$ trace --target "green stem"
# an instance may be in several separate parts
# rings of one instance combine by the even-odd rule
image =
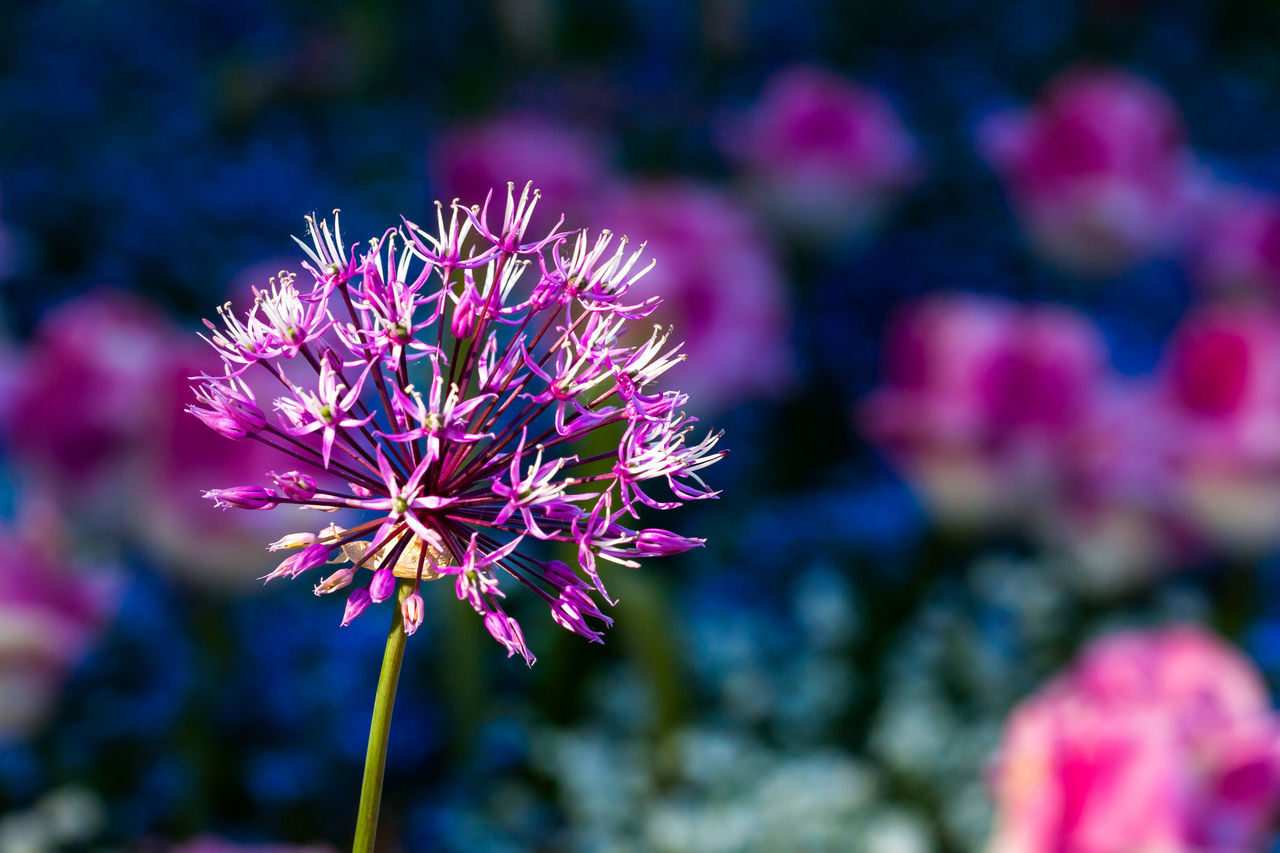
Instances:
[[[354,844],[352,853],[373,853],[380,807],[389,731],[406,639],[399,605],[393,611],[372,715]],[[412,583],[401,581],[398,588],[397,603],[403,601],[412,591]]]

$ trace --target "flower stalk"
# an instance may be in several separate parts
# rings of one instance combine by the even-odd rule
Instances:
[[[371,853],[375,849],[376,833],[379,815],[390,726],[407,637],[398,608],[393,612],[376,693],[370,728],[356,829],[352,853]],[[414,583],[400,581],[396,600],[403,602],[413,591]]]

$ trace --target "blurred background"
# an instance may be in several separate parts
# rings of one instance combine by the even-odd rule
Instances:
[[[541,661],[532,671],[507,658],[452,595],[430,596],[428,623],[410,642],[392,733],[381,843],[387,851],[792,851],[1094,853],[1272,850],[1280,805],[1280,549],[1280,7],[1266,0],[906,0],[881,2],[703,0],[371,2],[52,0],[7,5],[0,68],[0,507],[0,851],[222,849],[267,845],[341,849],[349,843],[384,630],[381,618],[339,629],[342,605],[300,585],[262,587],[282,520],[212,511],[200,490],[253,479],[271,464],[185,415],[189,377],[214,361],[196,333],[200,319],[298,262],[304,214],[340,208],[351,240],[378,235],[399,216],[430,218],[434,199],[480,202],[490,188],[534,180],[544,214],[645,239],[659,266],[646,278],[691,355],[674,380],[733,453],[709,473],[723,498],[683,511],[677,529],[709,538],[706,549],[607,578],[620,601],[606,646],[590,646],[539,617],[524,622]]]

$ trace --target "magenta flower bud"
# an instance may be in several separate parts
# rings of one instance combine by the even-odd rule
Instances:
[[[664,529],[651,528],[640,530],[636,540],[637,549],[642,556],[667,556],[682,553],[705,544],[705,540],[680,536]]]
[[[341,624],[345,627],[367,609],[371,602],[371,598],[368,589],[362,587],[356,590],[349,596],[345,607],[343,620]]]
[[[470,293],[464,293],[455,310],[451,326],[451,330],[456,337],[463,339],[470,336],[475,319],[475,302]]]
[[[526,644],[519,624],[504,612],[499,610],[486,613],[484,617],[484,624],[491,636],[507,649],[508,657],[519,654],[525,659],[528,666],[532,666],[536,659]]]
[[[373,602],[380,603],[391,597],[395,590],[396,579],[391,568],[387,567],[376,570],[369,588],[370,596]]]
[[[218,508],[232,508],[256,510],[272,509],[277,505],[275,492],[266,488],[251,486],[239,486],[226,489],[217,489],[205,491],[202,496],[213,501]]]
[[[308,500],[315,496],[316,490],[316,482],[313,477],[297,471],[290,471],[283,474],[272,473],[272,478],[283,496],[295,500]]]
[[[247,386],[241,386],[241,390],[214,382],[210,382],[196,392],[198,402],[207,408],[201,408],[196,403],[186,407],[186,411],[194,415],[215,431],[228,438],[237,439],[259,432],[266,427],[265,415],[248,391]]]
[[[407,636],[412,636],[424,621],[424,603],[419,593],[415,592],[406,597],[401,604],[401,608],[404,630]]]
[[[295,578],[306,571],[316,568],[329,560],[332,550],[329,546],[318,542],[308,546],[299,552],[288,557],[280,563],[278,567],[266,577],[267,582],[279,577]]]
[[[316,542],[307,547],[290,559],[296,560],[294,576],[323,565],[331,559],[333,549],[329,546],[320,542]]]

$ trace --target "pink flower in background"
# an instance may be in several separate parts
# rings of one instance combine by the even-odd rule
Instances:
[[[1192,244],[1192,265],[1197,282],[1211,293],[1259,298],[1274,302],[1280,299],[1280,201],[1273,197],[1231,189],[1219,192],[1207,202]]]
[[[603,141],[579,127],[528,114],[497,115],[446,130],[430,154],[430,171],[444,199],[461,198],[483,201],[491,190],[498,205],[510,181],[521,187],[531,181],[542,191],[544,212],[537,214],[530,228],[545,232],[556,223],[548,211],[564,212],[566,228],[581,226],[602,186],[609,184],[611,155]]]
[[[1007,723],[990,777],[998,814],[988,853],[1125,853],[1130,850],[1165,853],[1238,853],[1262,849],[1280,802],[1280,726],[1261,677],[1247,659],[1199,627],[1187,626],[1156,631],[1119,633],[1094,642],[1069,670],[1014,710]]]
[[[1280,397],[1280,322],[1275,315],[1239,306],[1218,306],[1196,309],[1185,318],[1169,342],[1160,373],[1161,395],[1177,441],[1178,495],[1183,510],[1207,539],[1229,550],[1248,552],[1280,542],[1276,518],[1280,517]]]
[[[754,192],[773,215],[803,236],[822,239],[845,238],[873,224],[895,198],[918,178],[921,170],[917,145],[888,100],[878,92],[835,73],[815,67],[799,66],[783,70],[769,80],[757,103],[726,144],[745,166]]]
[[[1051,497],[1038,529],[1042,538],[1053,550],[1070,555],[1078,583],[1104,593],[1128,589],[1198,554],[1197,541],[1176,512],[1174,503],[1176,434],[1151,382],[1104,380],[1091,409],[1069,442],[1061,448],[1061,486]]]
[[[279,453],[254,441],[233,445],[185,412],[183,407],[197,402],[190,377],[221,373],[221,364],[209,348],[179,328],[167,359],[167,371],[153,386],[156,415],[143,453],[139,458],[138,505],[145,508],[145,517],[138,517],[133,526],[137,538],[146,545],[166,572],[207,587],[236,588],[257,583],[261,573],[245,569],[262,562],[265,543],[298,528],[304,514],[296,508],[285,508],[273,513],[210,513],[203,493],[211,485],[228,486],[260,476],[263,471],[279,467]],[[263,399],[279,391],[255,377],[250,387]]]
[[[789,334],[791,322],[785,287],[773,251],[753,220],[715,189],[691,183],[655,182],[627,187],[609,197],[597,218],[614,224],[615,232],[647,241],[646,255],[654,260],[655,266],[632,290],[644,297],[661,295],[664,303],[651,315],[654,322],[671,325],[683,342],[687,360],[671,369],[668,382],[687,391],[701,413],[713,412],[750,399],[781,396],[793,381]]]
[[[262,470],[269,456],[261,447],[245,452],[209,438],[210,432],[181,411],[184,405],[195,401],[189,376],[218,369],[218,359],[161,311],[136,296],[102,289],[66,302],[43,316],[29,345],[12,355],[5,380],[8,391],[0,419],[13,463],[27,484],[52,498],[69,520],[144,544],[164,570],[204,582],[245,583],[254,577],[242,567],[261,558],[263,537],[283,534],[289,519],[210,514],[200,496],[214,478],[228,484]]]
[[[1183,234],[1197,187],[1179,113],[1170,98],[1148,81],[1119,70],[1084,68],[1066,72],[1047,85],[1038,104],[1018,114],[1001,114],[988,118],[979,129],[979,147],[1003,180],[1013,204],[1033,242],[1047,258],[1073,272],[1098,275],[1117,272],[1173,247]]]
[[[30,343],[10,363],[6,399],[0,414],[4,436],[17,467],[42,489],[57,497],[66,512],[78,520],[122,525],[132,502],[121,496],[133,494],[137,477],[137,452],[146,442],[156,411],[155,389],[173,339],[167,318],[142,300],[119,292],[100,290],[60,305],[43,316]]]
[[[3,534],[6,545],[0,557],[0,741],[29,734],[51,709],[64,682],[115,610],[115,589],[111,577],[102,567],[83,571],[71,566],[56,544],[66,540],[66,532],[43,508],[22,518],[19,523],[6,522]]]
[[[1041,506],[1060,477],[1057,465],[1066,446],[1090,412],[1106,375],[1106,352],[1099,335],[1084,316],[1055,306],[1023,306],[988,297],[953,294],[930,297],[904,310],[890,326],[885,349],[885,383],[865,401],[861,411],[862,423],[872,441],[882,446],[935,512],[947,522],[968,526],[1004,521]]]

